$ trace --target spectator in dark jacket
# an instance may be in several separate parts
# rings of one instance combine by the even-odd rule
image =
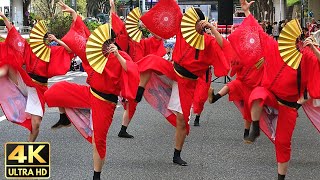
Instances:
[[[271,22],[267,22],[266,29],[266,33],[271,36],[272,36],[272,30],[273,28],[271,24],[269,23]]]

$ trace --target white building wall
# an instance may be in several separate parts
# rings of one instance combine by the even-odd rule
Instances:
[[[13,0],[12,7],[12,21],[14,22],[15,26],[19,27],[23,26],[23,1],[21,0]]]
[[[0,0],[0,10],[4,13],[6,6],[9,10],[9,14],[8,17],[10,21],[13,21],[16,27],[21,27],[23,24],[23,1],[21,0]],[[11,5],[10,1],[11,3],[12,1],[12,7]]]
[[[10,10],[10,0],[0,0],[0,9],[4,14],[5,12],[4,11],[4,7],[9,7]]]
[[[285,0],[279,0],[275,0],[274,3],[275,12],[274,17],[274,21],[277,22],[282,21],[280,20],[285,20],[286,15],[285,8]],[[281,11],[280,8],[280,1],[281,1]]]

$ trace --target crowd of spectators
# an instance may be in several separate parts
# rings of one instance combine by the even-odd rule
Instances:
[[[278,22],[274,22],[272,25],[269,21],[260,21],[259,19],[259,23],[266,33],[278,40],[279,36],[281,31],[284,27],[289,21],[288,19]],[[305,37],[309,37],[311,35],[315,32],[319,30],[320,30],[320,21],[317,22],[314,18],[311,21],[306,23],[306,27],[303,28],[303,33]]]

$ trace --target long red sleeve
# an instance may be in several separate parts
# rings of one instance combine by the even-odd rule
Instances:
[[[112,28],[114,31],[116,35],[116,43],[118,44],[122,51],[123,51],[127,52],[128,48],[129,37],[127,32],[125,26],[124,22],[119,18],[117,14],[113,13],[111,15],[111,24]]]
[[[307,85],[307,89],[309,93],[310,96],[315,99],[319,99],[320,97],[320,65],[319,61],[315,55],[311,50],[311,49],[307,47],[307,48],[304,49],[303,54],[302,61],[303,61],[306,68],[304,70],[305,74],[307,74],[307,78],[308,82]]]
[[[120,95],[121,90],[121,95],[126,97],[129,99],[134,99],[135,97],[136,89],[138,88],[139,80],[139,73],[136,65],[133,63],[131,58],[124,51],[119,51],[120,55],[126,60],[127,64],[127,71],[124,71],[118,59],[112,54],[109,55],[108,60],[102,73],[100,74],[98,73],[90,66],[87,58],[85,49],[87,40],[90,35],[90,33],[85,25],[79,16],[76,21],[72,24],[71,28],[67,34],[63,39],[66,44],[81,58],[83,66],[88,75],[87,82],[90,86],[99,91],[107,94],[111,94]]]
[[[18,54],[16,55],[20,58],[16,58],[18,64],[22,66],[24,64],[26,65],[26,69],[27,73],[31,73],[37,75],[48,78],[59,75],[63,75],[66,74],[70,67],[70,62],[73,57],[73,53],[68,53],[63,46],[59,46],[49,47],[51,50],[50,57],[50,61],[48,62],[43,61],[36,56],[32,51],[31,47],[23,37],[17,32],[15,28],[12,28],[9,32],[5,42]]]

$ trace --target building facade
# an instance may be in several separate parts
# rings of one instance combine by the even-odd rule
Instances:
[[[274,21],[278,22],[287,18],[287,17],[292,18],[300,17],[296,14],[300,14],[301,6],[300,4],[295,5],[296,7],[297,8],[292,7],[294,8],[293,13],[294,14],[288,14],[286,4],[286,0],[274,0]],[[317,20],[320,20],[320,1],[318,0],[304,0],[307,1],[307,6],[305,7],[304,8],[309,12],[312,12],[313,15],[314,16],[309,18],[314,18]],[[305,18],[308,18],[306,15],[305,14]],[[310,13],[306,13],[308,14]]]
[[[0,11],[1,11],[9,18],[11,22],[13,22],[15,26],[19,27],[23,26],[23,0],[0,0]]]

